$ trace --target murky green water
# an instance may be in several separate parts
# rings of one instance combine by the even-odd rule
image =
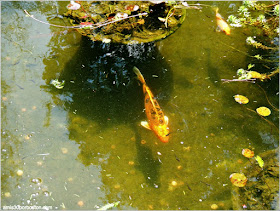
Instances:
[[[276,129],[247,108],[254,110],[260,106],[266,106],[272,109],[272,115],[266,118],[278,126],[278,112],[274,111],[268,103],[263,92],[255,83],[221,83],[221,79],[232,79],[238,68],[246,68],[250,61],[247,56],[234,50],[230,46],[251,54],[254,50],[245,45],[246,29],[241,28],[233,29],[230,37],[216,31],[216,24],[213,10],[205,7],[201,12],[197,10],[188,10],[186,20],[177,32],[166,39],[156,43],[126,46],[113,44],[93,43],[83,38],[76,32],[48,26],[37,22],[25,16],[23,9],[27,10],[40,20],[56,24],[65,24],[58,14],[64,14],[68,2],[37,2],[1,2],[2,31],[1,84],[2,129],[1,134],[2,187],[1,191],[2,205],[27,205],[50,206],[54,209],[96,209],[108,203],[120,201],[118,209],[210,209],[211,204],[217,204],[220,209],[232,209],[230,174],[234,172],[241,172],[247,161],[241,154],[242,148],[253,147],[256,154],[278,147],[278,133]],[[170,142],[166,144],[159,142],[153,133],[141,127],[139,122],[145,119],[142,89],[139,85],[132,70],[133,66],[138,66],[165,113],[169,117],[171,132]],[[263,85],[267,92],[269,100],[278,108],[278,82],[276,78]],[[240,2],[203,2],[218,7],[225,18],[239,7]],[[247,106],[237,104],[232,97],[236,94],[243,94],[251,100]],[[55,78],[65,81],[65,87],[59,91],[49,83]],[[24,171],[22,177],[17,174],[18,170]]]

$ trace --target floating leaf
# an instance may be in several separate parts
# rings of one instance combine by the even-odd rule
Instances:
[[[249,64],[248,66],[248,70],[254,67],[256,65],[252,64]]]
[[[247,179],[245,175],[241,173],[234,173],[230,175],[230,179],[233,185],[237,186],[238,187],[244,187],[246,185]]]
[[[119,201],[113,203],[109,203],[105,205],[98,209],[96,210],[107,210],[113,207],[115,207],[121,202]]]
[[[262,60],[262,56],[258,54],[253,57],[257,58],[255,59]]]
[[[67,8],[70,10],[77,10],[82,6],[74,1],[70,1],[70,4],[67,5]]]
[[[257,155],[255,158],[258,163],[258,164],[262,169],[264,167],[264,163],[263,159],[259,156]]]
[[[246,97],[242,95],[234,95],[233,98],[234,96],[235,101],[241,104],[247,104],[249,101],[250,100]]]
[[[262,77],[263,76],[259,73],[255,71],[248,71],[247,75],[248,73],[248,78],[251,79],[252,78],[261,79]]]
[[[62,82],[59,82],[58,79],[54,79],[56,80],[52,80],[51,83],[53,85],[58,89],[62,89],[64,86],[65,81],[63,79]]]
[[[271,113],[270,109],[266,107],[260,107],[256,109],[257,113],[262,116],[269,116]]]
[[[242,155],[246,157],[246,158],[250,158],[254,157],[254,151],[252,151],[249,149],[243,149],[242,151]]]

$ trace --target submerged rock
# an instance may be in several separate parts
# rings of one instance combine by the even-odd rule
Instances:
[[[94,41],[99,41],[110,40],[111,42],[127,44],[151,42],[166,38],[169,35],[176,31],[185,19],[186,11],[185,9],[177,8],[174,4],[163,2],[157,3],[150,1],[100,1],[96,2],[92,1],[91,2],[83,1],[79,9],[75,10],[69,10],[64,15],[69,18],[70,23],[74,26],[77,26],[77,31],[83,35],[88,37]]]

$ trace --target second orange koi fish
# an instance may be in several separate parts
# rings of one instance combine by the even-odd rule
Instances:
[[[217,24],[220,30],[225,32],[226,35],[230,35],[230,28],[228,24],[227,23],[218,12],[218,7],[216,10],[216,16]]]
[[[169,133],[170,135],[168,124],[168,117],[164,116],[163,112],[154,96],[151,91],[147,85],[143,76],[138,68],[134,67],[133,70],[142,84],[143,86],[143,92],[145,96],[145,101],[144,99],[145,106],[145,110],[148,121],[142,121],[141,124],[144,127],[153,131],[160,140],[165,143],[169,141]]]

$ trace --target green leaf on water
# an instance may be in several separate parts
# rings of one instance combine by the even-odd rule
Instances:
[[[258,54],[254,56],[256,59],[261,60],[263,59],[262,56],[261,56]]]
[[[58,79],[54,79],[56,80],[52,80],[51,83],[51,84],[57,88],[57,89],[61,89],[64,88],[65,81],[63,79],[62,82],[59,82]]]
[[[113,203],[109,203],[105,205],[98,209],[96,210],[107,210],[113,207],[115,207],[121,202],[119,201]]]
[[[249,64],[248,66],[248,70],[254,67],[256,65],[252,64]]]
[[[263,159],[259,156],[257,156],[259,155],[255,156],[256,161],[257,161],[259,166],[262,168],[264,167],[264,163]]]

